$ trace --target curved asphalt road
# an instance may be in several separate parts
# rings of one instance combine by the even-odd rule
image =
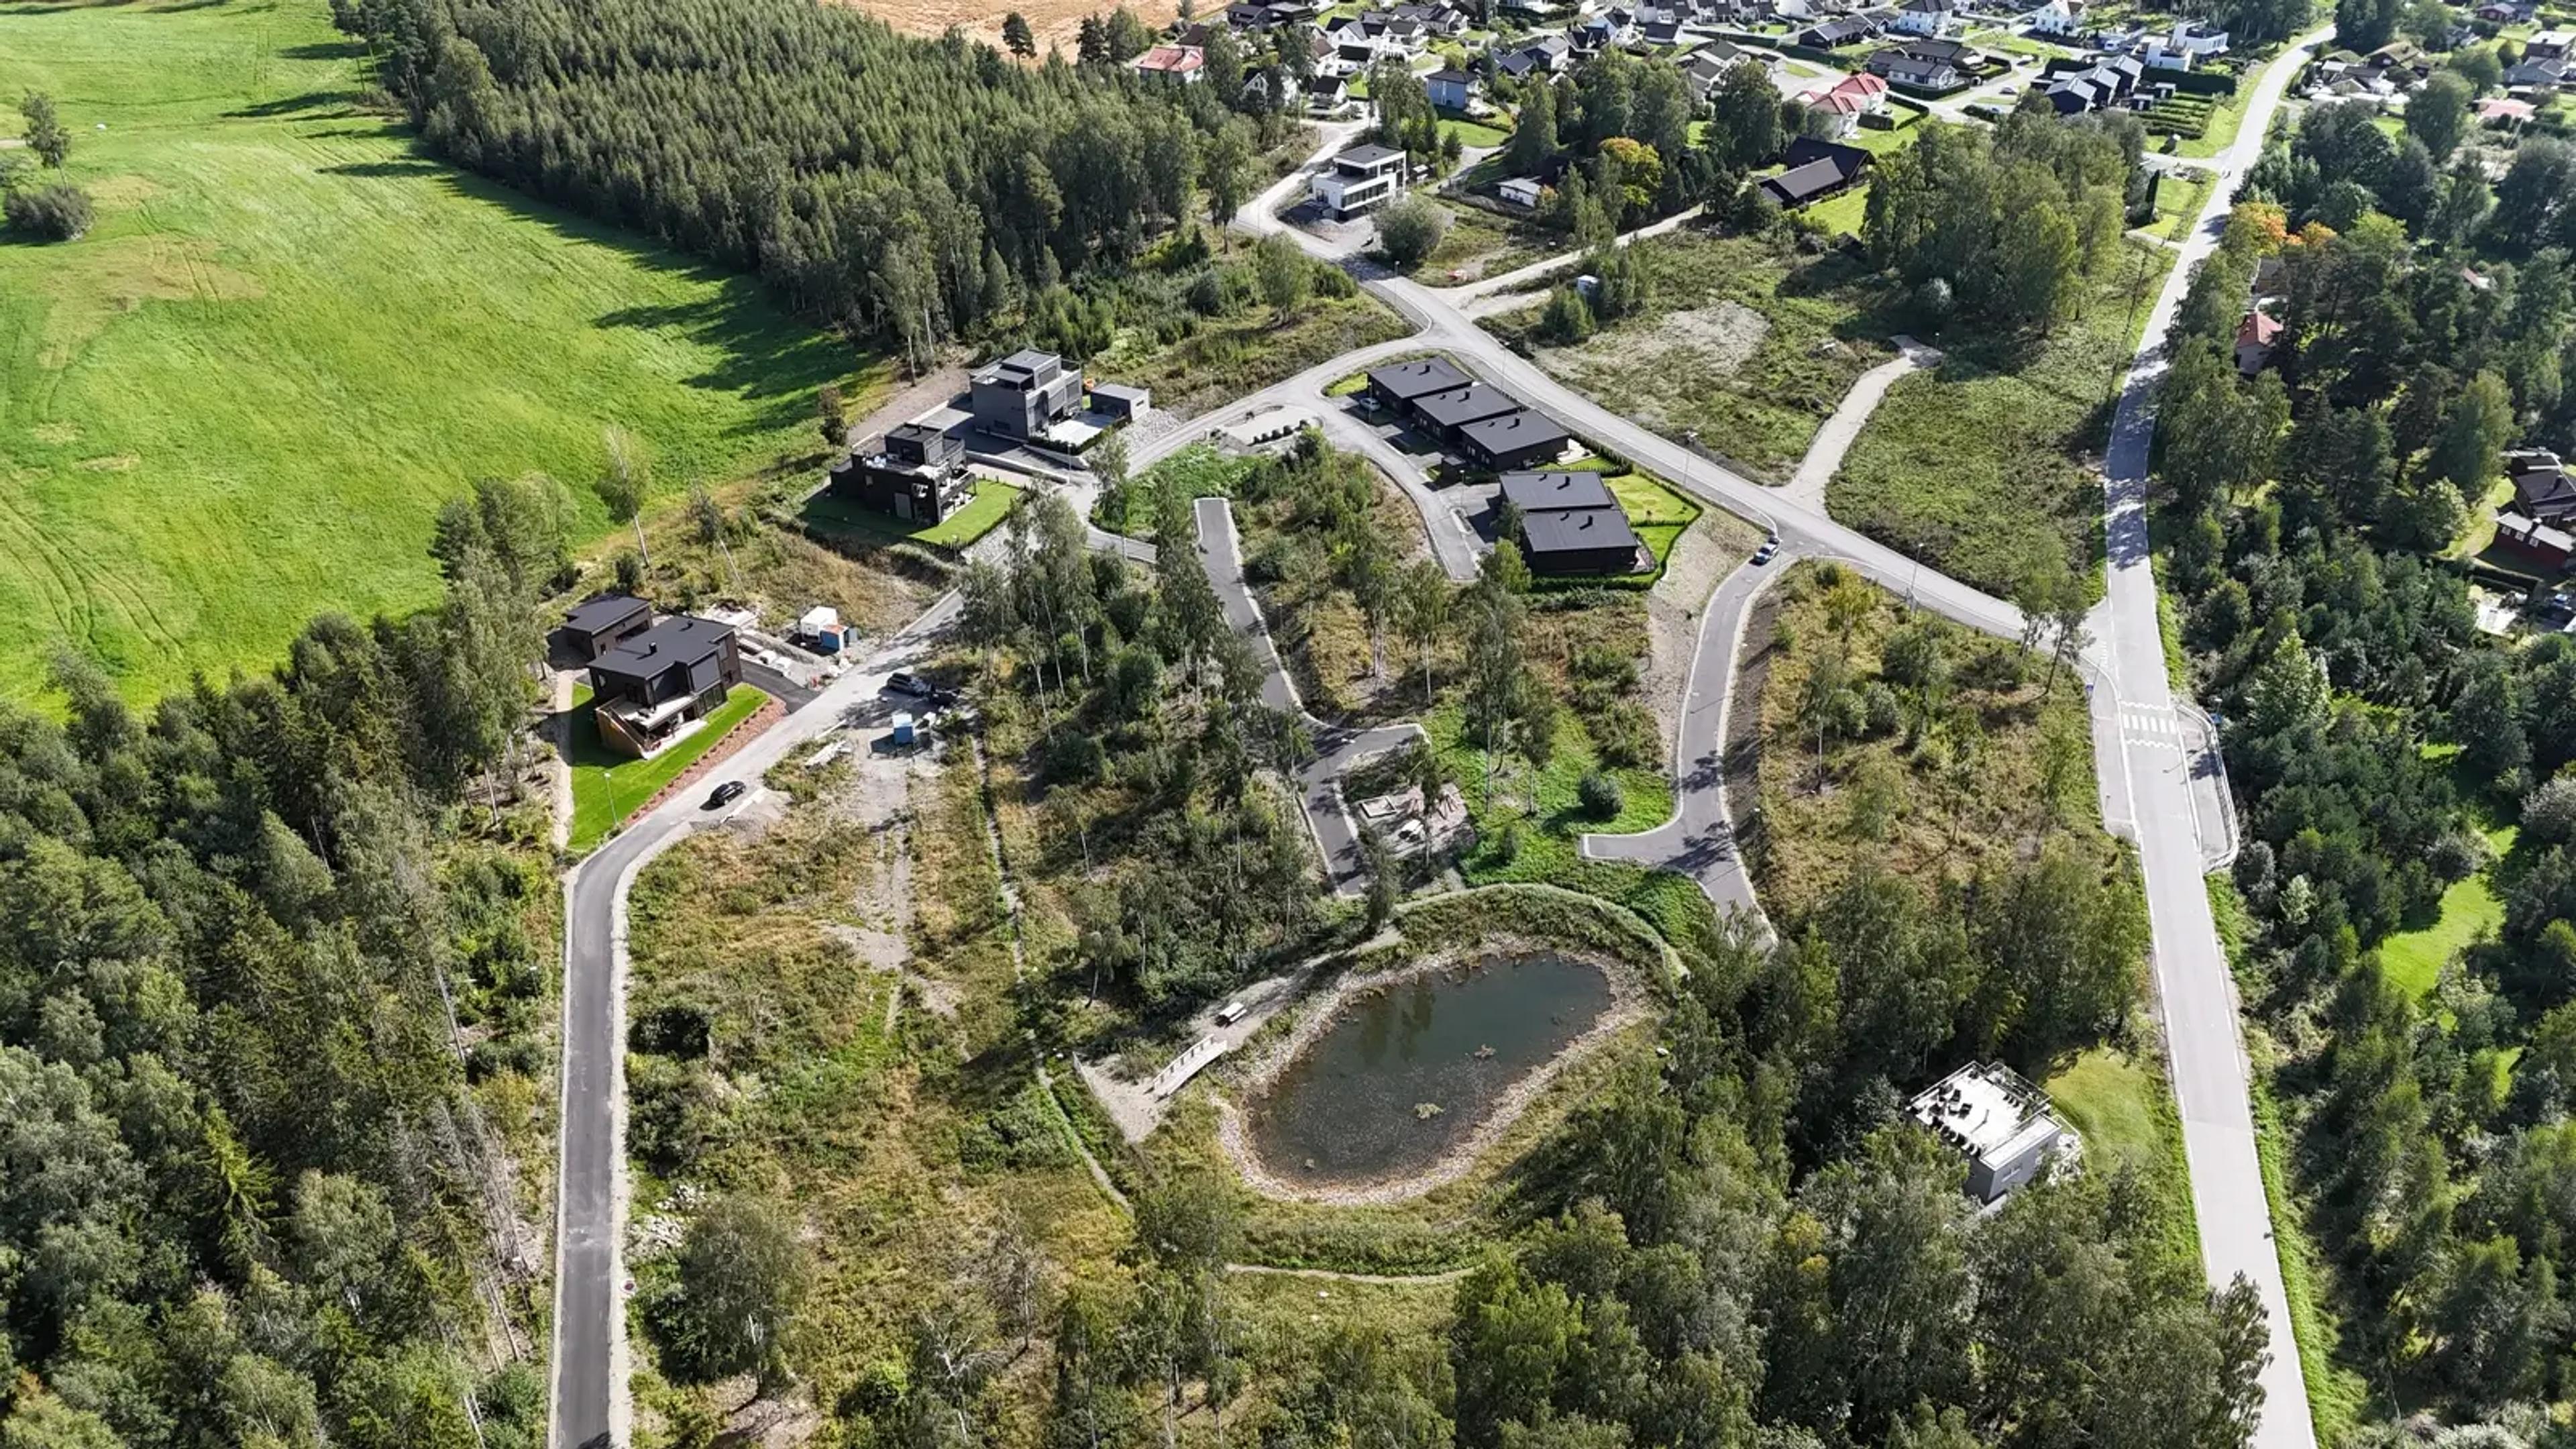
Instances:
[[[2242,1275],[2255,1282],[2268,1315],[2273,1348],[2255,1442],[2262,1449],[2314,1449],[2255,1157],[2235,1005],[2199,878],[2200,848],[2187,766],[2136,759],[2121,701],[2169,710],[2142,507],[2157,355],[2193,263],[2206,254],[2238,180],[2257,155],[2296,58],[2294,52],[2263,75],[2196,236],[2160,296],[2115,423],[2109,468],[2112,589],[2088,656],[2106,820],[2131,823],[2147,877],[2160,988],[2207,1272],[2214,1284]],[[635,823],[568,878],[552,1449],[602,1449],[627,1442],[619,1196],[623,1168],[622,967],[625,892],[636,869],[696,823],[696,789]],[[2014,638],[2022,622],[2014,606],[1922,566],[1830,519],[1821,506],[1751,482],[1568,389],[1482,331],[1466,311],[1483,289],[1428,289],[1277,220],[1275,213],[1354,131],[1335,126],[1311,160],[1259,196],[1237,223],[1256,234],[1282,230],[1312,255],[1350,266],[1367,288],[1419,328],[1415,336],[1348,353],[1197,421],[1212,426],[1316,399],[1331,381],[1387,357],[1445,350],[1541,412],[1710,502],[1771,528],[1787,557],[1835,558],[1914,602],[1982,631]],[[752,780],[790,749],[839,724],[957,613],[952,593],[877,656],[699,781]],[[1686,751],[1677,818],[1645,838],[1707,858],[1696,874],[1715,899],[1753,904],[1724,827],[1721,759],[1703,747]],[[1740,621],[1761,580],[1741,571],[1721,586],[1704,627],[1684,705],[1683,738],[1723,742],[1723,716]],[[1305,772],[1310,822],[1338,821],[1347,832],[1335,768],[1398,742],[1412,726],[1331,740]],[[1242,583],[1229,509],[1197,516],[1213,583],[1220,535],[1231,585],[1219,584],[1231,621],[1268,639]],[[1327,842],[1314,824],[1338,888],[1355,878],[1356,841]],[[1138,470],[1207,430],[1194,424],[1137,451]],[[1442,536],[1426,490],[1409,489],[1436,541]],[[1272,652],[1266,686],[1294,695]],[[1332,810],[1311,808],[1329,790]]]

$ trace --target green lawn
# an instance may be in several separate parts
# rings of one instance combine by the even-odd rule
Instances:
[[[2436,919],[2426,927],[2385,937],[2379,947],[2383,976],[2419,999],[2430,995],[2445,964],[2482,935],[2493,935],[2503,924],[2505,908],[2485,871],[2451,884],[2443,894]],[[2509,825],[2486,833],[2490,847],[2499,857],[2511,850],[2518,831]]]
[[[192,671],[267,666],[315,612],[404,612],[434,599],[438,579],[426,551],[434,509],[478,476],[546,472],[571,485],[585,538],[609,527],[587,484],[602,466],[604,424],[623,424],[643,439],[669,492],[813,452],[812,391],[824,379],[851,383],[847,349],[773,310],[752,280],[724,275],[423,160],[394,124],[357,108],[361,64],[317,0],[212,6],[178,3],[25,7],[0,26],[0,94],[51,91],[75,137],[67,178],[91,191],[99,216],[89,235],[67,246],[0,245],[0,619],[0,700],[29,699],[50,651],[65,642],[100,659],[137,700],[183,686]]]
[[[590,851],[664,786],[686,770],[769,700],[769,695],[749,685],[735,685],[724,702],[689,738],[646,760],[613,753],[601,744],[587,686],[577,687],[571,728],[574,810],[569,847],[576,855]]]
[[[2187,176],[2167,173],[2160,182],[2156,194],[2156,218],[2141,229],[2146,234],[2178,242],[2187,235],[2206,203],[2215,180],[2203,172]]]
[[[962,550],[981,538],[1004,520],[1025,492],[1022,487],[990,478],[977,478],[970,501],[938,524],[913,534],[916,541],[934,546]]]
[[[1439,130],[1445,136],[1455,134],[1463,146],[1472,148],[1500,146],[1510,137],[1508,129],[1476,120],[1468,119],[1444,113],[1439,120]]]
[[[2108,433],[2110,387],[2132,348],[2132,302],[2141,318],[2175,255],[2169,248],[2132,240],[2090,277],[2078,314],[2033,343],[1979,339],[1963,321],[1935,340],[1948,352],[1942,367],[1899,378],[1858,436],[1827,491],[1832,516],[1987,591],[2007,596],[2054,554],[2080,575],[2089,575],[2099,551],[2100,487],[2086,460]]]
[[[2188,1170],[2175,1100],[2157,1064],[2105,1045],[2084,1051],[2044,1084],[2053,1103],[2082,1138],[2086,1166],[2094,1172],[2133,1168],[2150,1184],[2158,1209],[2156,1238],[2179,1264],[2197,1265],[2199,1248]]]
[[[1862,185],[1810,206],[1805,213],[1837,236],[1858,236],[1864,221],[1869,187]]]

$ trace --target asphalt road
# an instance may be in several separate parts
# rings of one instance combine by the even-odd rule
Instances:
[[[627,890],[640,866],[691,831],[724,816],[701,808],[708,793],[725,780],[757,785],[764,772],[799,746],[831,730],[881,715],[878,696],[888,673],[914,663],[959,613],[959,597],[951,592],[855,669],[716,766],[691,789],[630,824],[567,877],[553,1362],[554,1384],[550,1443],[557,1449],[604,1449],[629,1442],[622,1253],[625,1100],[622,1077]]]
[[[2257,1158],[2238,1003],[2204,885],[2205,753],[2183,748],[2160,728],[2177,710],[2165,671],[2146,516],[2148,460],[2154,425],[2154,389],[2166,366],[2162,349],[2194,267],[2213,250],[2242,176],[2256,159],[2299,56],[2331,32],[2320,31],[2270,65],[2256,85],[2235,143],[2218,160],[2218,183],[2156,302],[2116,413],[2105,468],[2110,581],[2094,632],[2105,641],[2123,722],[2115,740],[2097,739],[2097,750],[2115,743],[2127,773],[2155,944],[2154,959],[2173,1084],[2182,1121],[2205,1271],[2214,1286],[2242,1277],[2254,1285],[2268,1317],[2272,1356],[2264,1371],[2265,1405],[2253,1442],[2260,1449],[2313,1449],[2315,1441]]]

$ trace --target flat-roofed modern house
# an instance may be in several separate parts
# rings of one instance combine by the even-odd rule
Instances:
[[[1092,386],[1089,396],[1091,411],[1101,417],[1124,422],[1136,422],[1147,416],[1151,410],[1151,394],[1149,389],[1122,384],[1100,383]]]
[[[688,725],[719,707],[743,675],[734,629],[727,625],[691,615],[666,616],[591,661],[590,674],[598,732],[605,747],[640,757],[652,755],[685,733]]]
[[[1543,575],[1616,575],[1634,572],[1652,562],[1621,509],[1611,507],[1547,508],[1527,512],[1522,515],[1522,546],[1531,572]]]
[[[591,661],[647,627],[651,621],[651,607],[642,600],[624,594],[610,594],[589,600],[568,612],[562,632],[583,662]]]
[[[1526,513],[1552,509],[1615,508],[1617,504],[1597,471],[1545,471],[1517,471],[1504,474],[1499,481],[1501,499]]]
[[[1568,432],[1543,414],[1532,411],[1520,411],[1467,424],[1459,430],[1458,442],[1469,458],[1482,467],[1499,471],[1523,469],[1556,460],[1573,440]]]
[[[934,524],[966,501],[972,490],[972,480],[964,468],[964,439],[957,433],[914,421],[889,430],[873,448],[858,450],[830,474],[825,487],[836,497],[905,521]]]
[[[1457,439],[1468,425],[1521,411],[1519,400],[1480,381],[1463,387],[1428,395],[1415,400],[1411,411],[1425,430],[1444,441]]]
[[[1025,348],[975,371],[971,382],[971,408],[977,426],[1003,436],[1024,441],[1042,438],[1048,428],[1078,408],[1083,390],[1080,372],[1065,367],[1059,355]]]
[[[1991,1204],[2034,1179],[2055,1155],[2079,1149],[2078,1136],[2058,1120],[2044,1091],[2000,1063],[1970,1063],[1912,1099],[1907,1112],[1968,1161],[1967,1193],[1982,1204]]]
[[[1466,386],[1473,381],[1446,358],[1435,356],[1378,367],[1368,372],[1366,389],[1371,399],[1380,405],[1400,411],[1406,410],[1416,399]]]
[[[1381,145],[1365,144],[1335,156],[1330,168],[1318,172],[1311,181],[1311,197],[1335,219],[1346,219],[1370,211],[1401,194],[1404,185],[1405,153]]]

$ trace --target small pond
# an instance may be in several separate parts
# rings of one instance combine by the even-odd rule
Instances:
[[[1310,1186],[1373,1182],[1424,1170],[1471,1137],[1515,1082],[1543,1066],[1598,1022],[1614,1003],[1613,987],[1597,965],[1549,952],[1486,958],[1469,968],[1422,974],[1384,986],[1358,988],[1325,1027],[1290,1060],[1245,1113],[1248,1141],[1264,1169],[1282,1182]]]

